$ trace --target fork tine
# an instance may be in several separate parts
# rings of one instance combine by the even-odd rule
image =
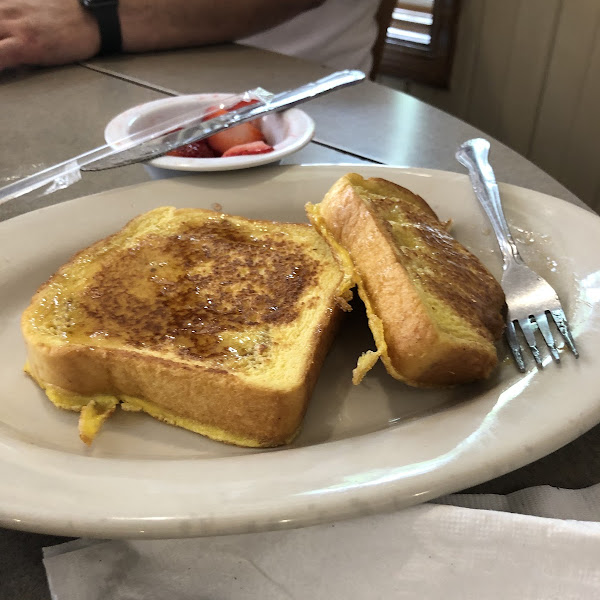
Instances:
[[[558,329],[564,338],[575,357],[578,358],[579,354],[575,346],[573,338],[570,331],[566,317],[562,309],[556,309],[549,311]]]
[[[560,356],[556,347],[553,336],[550,330],[549,324],[545,313],[541,313],[543,314],[536,315],[535,318],[538,327],[549,349],[552,356],[556,362],[560,362]]]
[[[529,318],[525,318],[523,319],[519,319],[518,322],[535,360],[538,365],[543,368],[543,366],[540,353],[535,340],[535,331],[537,328],[537,323]]]
[[[510,348],[518,367],[519,371],[525,372],[526,368],[520,345],[516,335],[515,327],[513,321],[508,321],[506,327],[505,334]]]

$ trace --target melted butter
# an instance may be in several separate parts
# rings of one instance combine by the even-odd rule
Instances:
[[[302,307],[302,297],[318,276],[320,265],[302,246],[291,241],[286,234],[265,226],[246,228],[221,217],[213,217],[200,224],[188,224],[173,235],[147,235],[130,247],[104,249],[102,260],[94,262],[92,257],[83,255],[68,272],[55,277],[32,317],[32,325],[47,329],[50,334],[75,343],[141,348],[175,355],[182,359],[215,358],[221,360],[263,355],[269,349],[269,331],[271,327],[295,321]]]
[[[458,314],[480,330],[482,326],[496,332],[503,324],[496,307],[502,306],[503,293],[498,283],[478,259],[469,252],[448,233],[447,226],[425,210],[411,202],[383,197],[369,204],[370,208],[386,225],[395,242],[403,266],[409,273],[415,285],[424,292],[442,300],[445,306],[450,306]],[[485,297],[486,302],[478,301]]]
[[[564,266],[564,258],[560,261],[553,253],[555,250],[552,239],[550,235],[532,231],[516,226],[511,226],[511,231],[513,231],[513,237],[518,246],[523,258],[527,264],[542,276],[547,276],[551,274],[558,274]]]
[[[548,268],[551,272],[557,272],[558,268],[558,264],[555,260],[550,257],[546,257],[546,264]]]
[[[514,238],[517,243],[526,244],[543,243],[547,243],[551,238],[546,234],[535,233],[531,231],[526,230],[517,226],[512,226],[511,229]]]

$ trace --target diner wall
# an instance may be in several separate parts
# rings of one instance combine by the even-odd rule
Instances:
[[[462,0],[452,76],[449,89],[438,89],[414,83],[385,79],[383,83],[399,88],[476,126],[527,157],[562,183],[590,206],[600,212],[600,1],[592,0]]]

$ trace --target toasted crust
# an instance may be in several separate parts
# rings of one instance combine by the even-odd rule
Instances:
[[[90,422],[81,426],[83,440],[89,443],[110,411],[112,397],[127,410],[142,410],[159,419],[232,444],[261,447],[284,445],[296,435],[321,366],[336,329],[340,302],[348,299],[346,280],[329,248],[311,226],[254,221],[193,209],[177,210],[168,207],[149,212],[130,222],[123,230],[77,254],[38,290],[22,317],[22,328],[28,350],[28,371],[57,406],[79,410]]]
[[[504,295],[499,284],[477,258],[451,237],[430,207],[423,199],[402,187],[382,179],[364,179],[356,174],[349,174],[336,182],[319,205],[307,207],[309,218],[333,244],[337,252],[345,252],[354,269],[354,278],[366,307],[377,348],[376,357],[371,353],[361,358],[355,373],[356,384],[380,356],[390,374],[412,385],[421,386],[451,385],[486,378],[498,363],[494,342],[503,332]]]

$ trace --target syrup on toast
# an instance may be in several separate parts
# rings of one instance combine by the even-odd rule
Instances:
[[[120,231],[78,253],[39,288],[22,317],[22,330],[29,350],[26,369],[56,406],[80,412],[80,436],[88,445],[115,408],[145,412],[158,419],[225,442],[242,446],[267,447],[289,443],[298,431],[310,395],[336,327],[339,310],[351,296],[349,279],[321,235],[310,225],[254,221],[204,210],[163,207],[134,218]]]
[[[391,376],[415,386],[445,386],[487,378],[498,362],[495,343],[504,330],[504,294],[500,285],[476,257],[450,236],[445,225],[423,199],[404,188],[386,180],[377,178],[365,179],[351,172],[337,181],[318,205],[307,204],[308,217],[353,271],[360,296],[365,303],[377,350],[367,352],[360,357],[353,379],[357,384],[380,357]]]

